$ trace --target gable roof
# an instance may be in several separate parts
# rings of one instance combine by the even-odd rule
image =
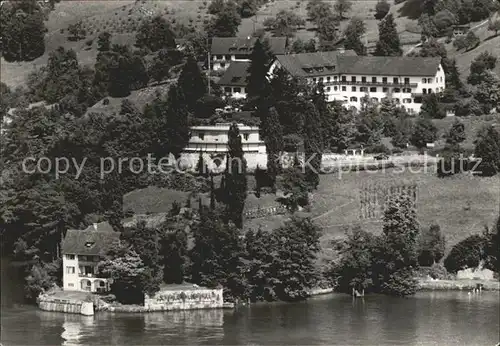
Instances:
[[[337,60],[338,56],[352,57],[357,55],[353,50],[347,50],[345,51],[333,51],[309,53],[302,53],[276,56],[276,59],[282,67],[295,76],[305,77],[310,76],[317,76],[329,74],[335,74],[339,73],[339,68]],[[310,70],[307,73],[306,70]]]
[[[367,56],[357,56],[353,57],[339,56],[337,60],[339,64],[340,73],[345,74],[387,75],[394,76],[434,76],[436,73],[441,60],[441,57],[389,57]]]
[[[245,62],[233,61],[218,82],[219,85],[226,86],[247,86],[248,69],[250,65],[250,62]]]
[[[243,55],[250,55],[257,40],[255,37],[214,37],[212,39],[211,50],[211,54],[222,55],[236,54]],[[286,53],[286,44],[287,42],[286,37],[271,37],[267,38],[272,54],[277,55]]]
[[[67,230],[66,235],[62,242],[61,246],[63,254],[90,255],[104,255],[111,244],[119,240],[120,233],[113,230],[109,223],[103,222],[98,224],[91,226],[84,230],[75,230],[73,229]]]

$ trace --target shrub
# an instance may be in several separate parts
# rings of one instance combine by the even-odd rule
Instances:
[[[472,235],[461,241],[454,246],[449,254],[444,261],[444,265],[448,272],[455,273],[459,270],[467,268],[476,268],[485,257],[484,250],[486,244],[485,238],[479,235]]]
[[[103,99],[103,103],[102,101],[103,105],[108,105],[110,102],[108,98]]]

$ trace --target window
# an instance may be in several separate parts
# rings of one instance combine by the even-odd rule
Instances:
[[[393,77],[393,82],[394,84],[398,84],[399,82],[399,80],[396,76],[394,79]]]
[[[412,89],[410,88],[404,88],[403,91],[405,93],[411,93],[412,91]]]
[[[338,89],[338,87],[336,86],[334,86],[334,91],[337,91]]]
[[[362,82],[365,83],[366,83],[366,77],[363,76],[362,78]]]
[[[370,92],[377,92],[377,88],[375,87],[370,87]]]
[[[198,133],[198,135],[199,139],[204,140],[204,135],[206,135],[202,132]]]
[[[323,77],[319,77],[319,82],[323,82]]]
[[[371,97],[371,101],[375,103],[378,103],[379,99],[378,101],[378,98],[373,97],[372,99]]]
[[[440,82],[443,82],[443,77],[440,77]]]
[[[400,88],[394,88],[393,91],[394,93],[398,93],[402,91],[401,90]]]
[[[235,93],[240,93],[241,92],[241,88],[239,87],[235,87],[234,90]]]
[[[82,275],[92,275],[94,272],[93,267],[91,266],[79,266],[79,274]]]
[[[433,82],[433,78],[428,78],[427,81],[428,84],[431,84]]]
[[[350,97],[350,101],[353,102],[357,102],[358,101],[357,97]]]
[[[74,260],[75,259],[75,255],[73,254],[66,254],[66,259],[70,260]]]
[[[404,78],[404,84],[410,84],[410,78]]]
[[[103,281],[99,281],[99,286],[101,287],[105,287],[105,282]]]
[[[327,92],[330,92],[331,90],[330,86],[329,88],[328,86],[326,89]]]
[[[327,82],[330,82],[331,78],[329,75],[327,78]]]
[[[383,87],[382,90],[383,92],[387,92],[390,90],[386,87]]]
[[[312,78],[312,81],[315,82],[318,80],[316,78]]]
[[[423,88],[422,90],[423,94],[427,94],[427,89]]]
[[[336,76],[334,76],[334,81],[337,81],[338,79],[338,77]]]
[[[221,68],[225,68],[226,64],[223,62],[220,63]]]
[[[403,99],[403,103],[406,103],[407,104],[412,102],[413,101],[409,98],[405,98],[407,99]]]
[[[377,83],[377,77],[372,77],[372,83]]]
[[[356,82],[356,77],[354,76],[352,76],[351,79],[352,82]]]
[[[227,60],[231,60],[231,55],[225,55],[225,59]]]
[[[354,86],[351,88],[352,92],[356,92],[356,87]]]
[[[360,87],[360,92],[367,92],[367,87]]]
[[[427,81],[427,79],[426,78],[422,78],[422,83],[424,83],[424,85]]]
[[[343,82],[347,81],[347,80],[346,76],[342,76],[342,80]]]
[[[346,86],[342,86],[342,91],[346,91]]]
[[[78,259],[81,261],[87,261],[87,256],[80,255],[79,257],[78,255]]]
[[[231,87],[225,87],[224,90],[226,93],[231,93],[232,90]]]
[[[72,283],[68,283],[68,287],[74,287],[74,284]]]
[[[75,267],[73,266],[66,266],[66,274],[75,274]]]
[[[397,104],[401,103],[400,102],[400,99],[398,98],[394,98],[393,101]]]
[[[383,83],[387,83],[387,77],[383,77],[382,80]]]
[[[244,139],[248,141],[249,137],[249,134],[248,133],[244,133],[243,135]]]

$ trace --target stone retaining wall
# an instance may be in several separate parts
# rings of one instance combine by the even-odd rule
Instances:
[[[48,311],[60,312],[77,314],[88,315],[94,315],[94,308],[92,302],[76,301],[55,298],[43,295],[41,295],[37,300],[38,305],[41,310]]]

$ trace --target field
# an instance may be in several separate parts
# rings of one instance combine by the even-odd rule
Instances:
[[[280,10],[290,10],[301,17],[307,20],[307,12],[306,8],[308,1],[279,0],[275,0],[263,6],[255,16],[243,20],[239,30],[239,36],[251,36],[255,30],[264,28],[263,23],[269,17],[274,17]],[[354,0],[351,11],[346,16],[350,18],[355,16],[361,18],[365,23],[367,31],[364,37],[364,42],[368,47],[372,47],[378,39],[378,25],[379,21],[374,18],[374,9],[378,1],[376,0]],[[392,0],[391,1],[391,13],[393,13],[400,35],[403,44],[416,44],[420,39],[420,34],[408,32],[409,29],[414,31],[417,21],[408,17],[400,14],[403,4],[394,5]],[[306,26],[295,34],[295,37],[306,41],[315,37],[314,24],[307,21]],[[342,31],[348,24],[349,20],[343,20],[339,26]],[[331,2],[333,7],[334,0],[326,0],[326,2]]]
[[[324,252],[328,252],[332,240],[342,238],[348,228],[359,225],[364,229],[379,234],[382,229],[381,219],[360,220],[359,190],[366,186],[386,186],[406,184],[416,184],[418,188],[417,211],[418,219],[422,228],[428,227],[433,223],[439,224],[446,237],[448,249],[469,235],[482,232],[485,225],[491,226],[499,215],[500,199],[500,177],[482,178],[465,174],[443,179],[437,178],[433,168],[416,168],[412,170],[399,168],[370,172],[344,172],[340,175],[336,174],[322,175],[318,190],[314,193],[311,212],[304,212],[300,215],[312,217],[314,221],[325,230],[321,240]],[[130,208],[137,213],[151,213],[168,212],[174,199],[183,205],[187,199],[187,193],[161,188],[150,187],[132,192],[124,196],[124,209]],[[251,229],[262,228],[269,231],[280,226],[288,218],[284,216],[271,216],[259,219],[247,220],[244,228]],[[259,206],[264,207],[277,204],[273,195],[264,195],[259,199],[250,194],[244,209],[249,210]],[[205,195],[204,203],[208,203]],[[252,184],[249,178],[250,189]]]

